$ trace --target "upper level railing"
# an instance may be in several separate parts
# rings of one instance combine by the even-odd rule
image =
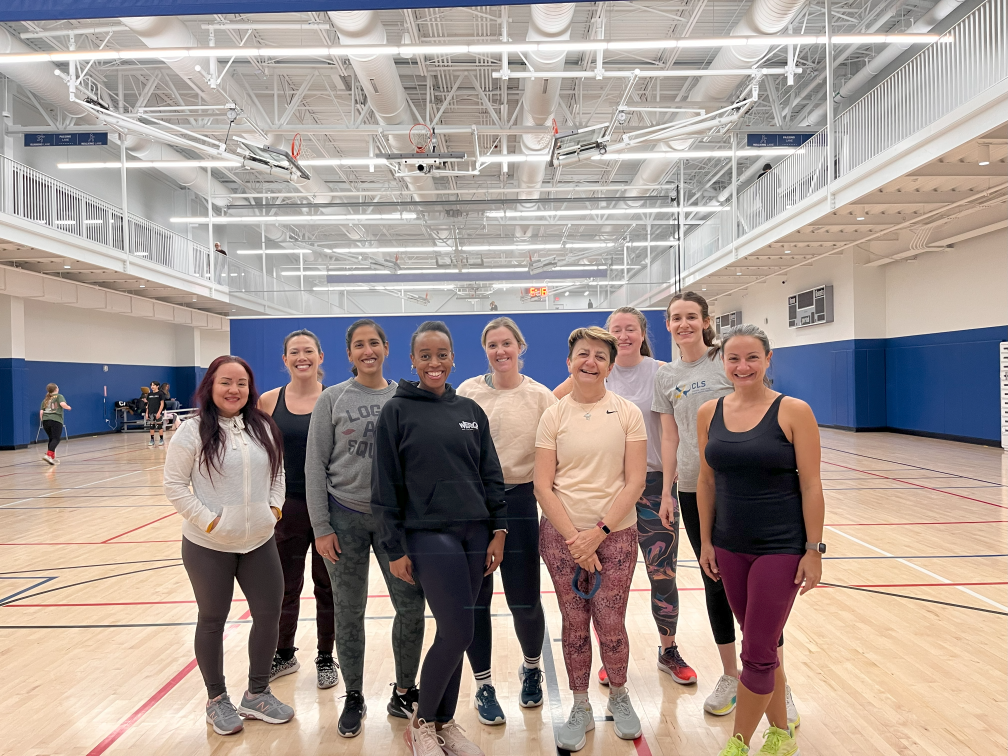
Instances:
[[[987,0],[836,118],[834,132],[836,176],[841,177],[921,131],[1008,77],[1008,0]],[[687,271],[826,188],[828,160],[827,129],[822,130],[738,195],[737,209],[729,203],[728,210],[713,215],[683,240]]]
[[[131,213],[128,217],[127,244],[124,245],[122,209],[6,156],[0,156],[0,211],[32,221],[149,261],[169,269],[216,285],[288,311],[307,314],[327,314],[333,310],[326,301],[207,248],[177,233]]]

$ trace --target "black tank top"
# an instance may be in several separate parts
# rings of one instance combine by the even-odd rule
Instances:
[[[311,413],[300,415],[291,413],[287,408],[285,401],[286,385],[281,388],[272,416],[283,435],[284,455],[284,466],[286,481],[286,493],[303,497],[305,493],[305,471],[306,449]]]
[[[776,398],[759,423],[746,432],[732,432],[726,428],[723,416],[724,397],[718,399],[715,413],[710,425],[705,457],[715,476],[715,519],[712,537],[713,545],[733,552],[756,555],[775,554],[804,554],[806,538],[801,495],[794,447],[781,429],[778,418],[782,395]]]

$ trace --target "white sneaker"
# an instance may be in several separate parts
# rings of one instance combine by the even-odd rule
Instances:
[[[800,716],[798,713],[792,698],[792,694],[790,686],[786,684],[786,703],[788,724],[797,727],[800,725]]]
[[[569,717],[565,724],[557,731],[556,742],[557,747],[569,751],[577,751],[583,749],[586,743],[587,732],[594,729],[595,725],[592,707],[589,702],[580,703],[575,701]]]
[[[723,674],[719,679],[714,689],[705,701],[703,707],[705,711],[716,716],[725,716],[731,713],[735,708],[738,682],[737,678]]]
[[[444,741],[436,731],[435,723],[422,720],[417,717],[418,704],[414,704],[413,713],[405,730],[403,736],[407,746],[415,756],[445,756],[442,747]]]
[[[607,704],[607,710],[613,717],[615,731],[618,737],[625,740],[634,740],[642,735],[641,723],[632,706],[627,688],[623,687],[619,692],[611,692]]]
[[[450,756],[485,756],[483,750],[465,736],[463,728],[452,719],[437,732],[443,743],[442,748],[444,752]]]

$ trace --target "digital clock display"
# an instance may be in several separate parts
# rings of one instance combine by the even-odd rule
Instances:
[[[530,287],[528,290],[528,296],[535,298],[545,298],[548,293],[546,285],[541,287]]]

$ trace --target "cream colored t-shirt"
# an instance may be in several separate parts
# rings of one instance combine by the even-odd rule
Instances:
[[[553,489],[562,502],[571,521],[579,531],[592,528],[608,514],[616,498],[625,486],[625,445],[627,441],[647,441],[647,435],[642,413],[636,405],[608,390],[605,396],[595,406],[578,404],[570,394],[545,411],[540,419],[535,447],[556,450],[557,464]],[[635,508],[631,508],[624,519],[611,529],[618,532],[635,524],[637,517]],[[584,417],[590,410],[590,420]]]
[[[484,375],[465,380],[456,390],[456,394],[475,400],[487,415],[491,434],[504,475],[505,485],[510,486],[531,482],[533,478],[536,434],[540,419],[546,409],[558,402],[548,388],[527,376],[523,377],[522,383],[514,389],[495,389],[488,385]]]

